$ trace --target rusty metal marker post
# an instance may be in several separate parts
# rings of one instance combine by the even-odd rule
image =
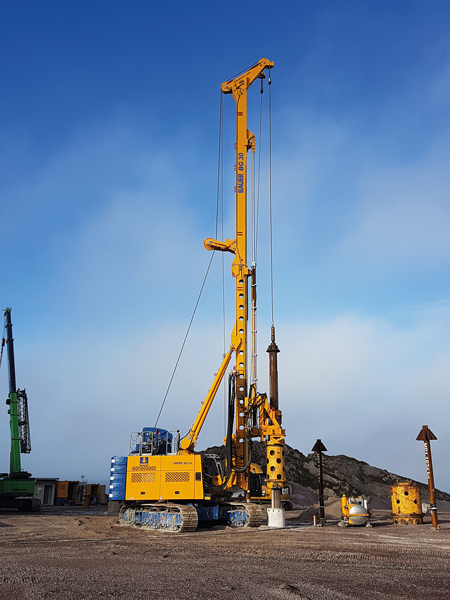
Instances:
[[[438,524],[435,489],[434,482],[434,478],[432,462],[430,440],[437,440],[437,438],[426,425],[422,425],[422,429],[416,439],[419,441],[423,441],[425,445],[425,453],[428,477],[431,515],[432,517],[432,527],[437,528]]]
[[[312,449],[312,452],[316,452],[318,456],[319,478],[319,502],[320,518],[320,522],[319,526],[324,526],[326,521],[325,520],[324,494],[323,476],[322,453],[328,451],[322,442],[318,438],[315,444]]]

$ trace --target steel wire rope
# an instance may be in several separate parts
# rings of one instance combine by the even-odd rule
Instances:
[[[223,194],[223,94],[221,89],[220,92],[219,126],[218,162],[217,186],[216,209],[216,240],[218,237],[219,213],[219,207],[220,209],[221,237],[223,241],[224,233],[224,217]],[[225,286],[224,263],[224,254],[221,252],[222,280],[222,308],[223,330],[223,356],[225,356],[226,350],[226,322],[225,299]],[[224,385],[224,429],[226,426],[226,390]]]
[[[260,191],[261,160],[262,131],[263,100],[263,79],[261,79],[260,106],[259,133],[258,161],[257,185],[257,189],[256,196],[257,194],[256,205],[256,214],[255,237],[255,262],[257,262],[258,235],[259,227],[259,213]]]
[[[169,384],[167,389],[157,418],[155,424],[155,428],[156,428],[162,411],[170,389],[173,380],[183,351],[194,318],[209,272],[215,252],[213,250],[207,269],[194,310],[187,329],[175,366],[170,379]]]
[[[224,83],[230,83],[228,82],[232,81],[238,77],[242,74],[248,71],[257,65],[258,65],[258,62],[255,62],[247,68],[243,70],[242,70],[232,77],[225,81],[227,82]]]
[[[223,150],[223,112],[221,112],[221,156],[220,173],[219,175],[221,183],[221,196],[220,200],[221,206],[221,238],[223,242],[224,236],[224,190],[223,171],[224,167]],[[226,316],[225,293],[225,283],[224,258],[224,254],[222,251],[222,295],[223,329],[223,350],[224,356],[226,351]],[[223,98],[223,94],[221,92],[221,102]]]
[[[220,97],[219,120],[219,136],[218,159],[218,176],[217,181],[216,204],[216,217],[215,234],[217,240],[218,233],[219,211],[220,185],[220,171],[221,167],[222,147],[222,140],[223,118],[223,95],[221,90],[220,93]]]
[[[223,135],[223,94],[221,89],[220,92],[220,114],[219,137],[219,153],[218,176],[218,189],[220,180],[220,195],[221,217],[221,239],[223,242],[224,236],[224,183],[223,172],[224,168]],[[223,348],[223,356],[225,356],[226,350],[226,316],[225,293],[225,257],[223,251],[221,255],[222,281],[222,302]],[[224,430],[224,436],[226,435],[227,419],[227,409],[226,386],[223,384],[223,398],[224,418],[223,422]]]
[[[234,415],[234,411],[235,405],[234,406],[235,390],[235,374],[231,372],[228,378],[228,414],[227,429],[225,450],[226,454],[226,473],[221,484],[216,486],[206,479],[205,482],[209,490],[217,492],[223,490],[227,484],[231,475],[232,469],[232,462],[233,458],[232,453],[232,439]]]
[[[270,271],[271,293],[271,305],[272,327],[274,324],[274,302],[273,279],[273,230],[272,207],[272,117],[271,94],[271,69],[269,66],[268,73],[269,99],[269,217],[270,239]]]
[[[206,272],[193,312],[173,371],[164,397],[155,424],[156,429],[169,392],[180,360],[196,313],[210,269],[215,254],[215,250],[213,250]],[[220,91],[220,105],[219,128],[219,146],[218,169],[218,179],[216,205],[216,223],[215,227],[216,237],[217,239],[218,231],[219,206],[220,186],[220,173],[221,161],[223,165],[222,151],[221,151],[223,142],[222,141],[223,119],[223,95]],[[223,206],[222,208],[222,215],[223,213]]]

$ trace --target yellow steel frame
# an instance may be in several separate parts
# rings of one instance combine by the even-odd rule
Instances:
[[[248,278],[251,273],[247,259],[247,154],[249,150],[255,151],[255,138],[252,132],[247,129],[247,91],[254,81],[260,77],[264,70],[272,68],[275,63],[263,58],[246,72],[231,80],[222,83],[221,88],[223,94],[232,94],[236,102],[236,238],[224,242],[209,238],[204,241],[204,245],[207,250],[214,250],[233,253],[234,257],[231,267],[232,275],[235,279],[236,293],[236,320],[231,336],[230,350],[225,356],[211,388],[193,425],[187,436],[182,440],[179,453],[184,454],[193,452],[199,434],[231,358],[231,354],[235,352],[236,396],[236,409],[235,432],[233,439],[235,450],[234,468],[243,469],[248,462],[248,442],[246,438],[249,429],[252,437],[261,436],[268,444],[268,467],[273,469],[268,481],[268,488],[285,485],[284,468],[284,441],[285,433],[281,426],[281,412],[272,408],[265,396],[253,395],[249,397],[247,381],[248,295]],[[249,468],[242,473],[234,472],[226,487],[236,485],[249,491]],[[250,426],[250,414],[254,406],[259,406],[259,427]]]

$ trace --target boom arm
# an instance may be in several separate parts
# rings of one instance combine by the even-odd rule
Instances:
[[[10,416],[10,430],[11,442],[10,465],[10,474],[19,473],[21,469],[19,424],[18,409],[18,403],[16,379],[15,369],[14,346],[14,342],[12,334],[11,308],[4,309],[5,323],[5,327],[7,332],[6,339],[8,358],[9,384],[9,394],[6,402],[9,406],[8,412]]]
[[[265,69],[274,67],[274,63],[264,58],[263,58],[245,72],[232,79],[222,83],[221,89],[224,94],[232,93],[236,100],[236,95],[240,95],[240,93],[246,91]],[[245,114],[245,122],[247,120]]]
[[[232,349],[230,349],[225,355],[223,361],[204,402],[203,403],[195,421],[188,434],[181,442],[180,447],[179,454],[185,454],[193,452],[197,439],[211,406],[229,363],[231,359]]]

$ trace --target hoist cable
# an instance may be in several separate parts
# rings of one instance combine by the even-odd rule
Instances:
[[[174,369],[167,389],[157,418],[155,424],[155,428],[156,428],[162,411],[170,389],[173,380],[188,336],[201,296],[206,282],[215,252],[213,250],[207,269],[194,310],[187,329]]]
[[[222,302],[223,324],[223,350],[224,356],[226,351],[226,324],[225,301],[225,270],[224,259],[225,261],[224,253],[221,253],[222,277]],[[224,437],[226,434],[227,406],[226,391],[226,387],[223,385],[223,392],[224,414],[224,421],[223,419],[224,427]],[[222,232],[222,241],[223,239],[223,231]],[[223,224],[221,229],[223,230]]]
[[[223,95],[220,91],[221,98],[220,103],[220,115],[219,138],[219,153],[220,157],[218,169],[218,187],[220,183],[221,229],[221,240],[224,240],[224,187],[223,174],[224,164],[223,141]],[[223,328],[223,353],[225,356],[226,350],[226,323],[225,290],[225,276],[224,253],[222,253],[222,306]]]
[[[224,240],[224,184],[223,173],[224,163],[223,140],[223,95],[221,90],[220,92],[220,113],[219,136],[219,150],[218,173],[218,195],[220,190],[220,204],[221,240]],[[226,350],[226,317],[225,294],[225,260],[224,253],[221,253],[222,285],[222,310],[223,332],[223,356],[225,356]],[[224,414],[224,436],[226,432],[227,409],[226,388],[227,387],[223,386]],[[217,236],[217,224],[216,222],[216,238]],[[218,204],[219,202],[219,195],[218,197]]]
[[[271,305],[272,327],[274,324],[274,303],[273,280],[273,238],[272,215],[272,121],[271,98],[271,70],[269,66],[268,72],[269,72],[268,78],[269,94],[269,210],[270,232],[270,268],[271,290]]]
[[[251,341],[251,378],[252,384],[256,384],[257,378],[257,317],[256,313],[257,311],[255,298],[256,294],[256,249],[255,245],[256,237],[256,225],[255,221],[256,217],[255,204],[255,155],[254,148],[253,146],[251,157],[251,196],[252,218],[252,253],[251,292]]]
[[[262,129],[263,100],[263,79],[261,79],[260,106],[259,134],[258,161],[257,184],[256,216],[255,237],[255,262],[257,262],[258,233],[259,225],[259,212],[260,190],[261,163],[261,151]]]
[[[256,264],[255,251],[255,241],[256,237],[255,224],[255,217],[256,219],[255,210],[255,154],[252,150],[251,157],[251,234],[252,232],[251,241],[251,246],[252,248],[251,253],[252,263],[252,267]]]
[[[216,240],[218,235],[219,212],[221,191],[221,168],[223,171],[223,95],[220,90],[219,130],[218,168],[218,175],[216,197],[216,222],[215,226]],[[215,252],[213,250],[207,269],[193,312],[174,368],[155,424],[155,429],[157,425],[164,406],[182,354],[184,349],[197,308],[207,279]],[[222,238],[223,236],[223,181],[222,183]]]
[[[233,458],[232,453],[233,447],[232,440],[234,416],[235,404],[235,382],[236,376],[232,371],[228,378],[228,388],[227,411],[228,415],[226,437],[225,447],[226,455],[225,461],[226,463],[226,473],[221,484],[217,486],[213,485],[206,477],[204,482],[207,488],[212,491],[218,492],[223,490],[227,484],[231,476],[232,470],[232,460]]]
[[[258,62],[256,62],[249,67],[248,68],[241,71],[234,76],[228,79],[225,83],[227,83],[234,80],[242,74],[247,72],[257,65],[258,65]]]

